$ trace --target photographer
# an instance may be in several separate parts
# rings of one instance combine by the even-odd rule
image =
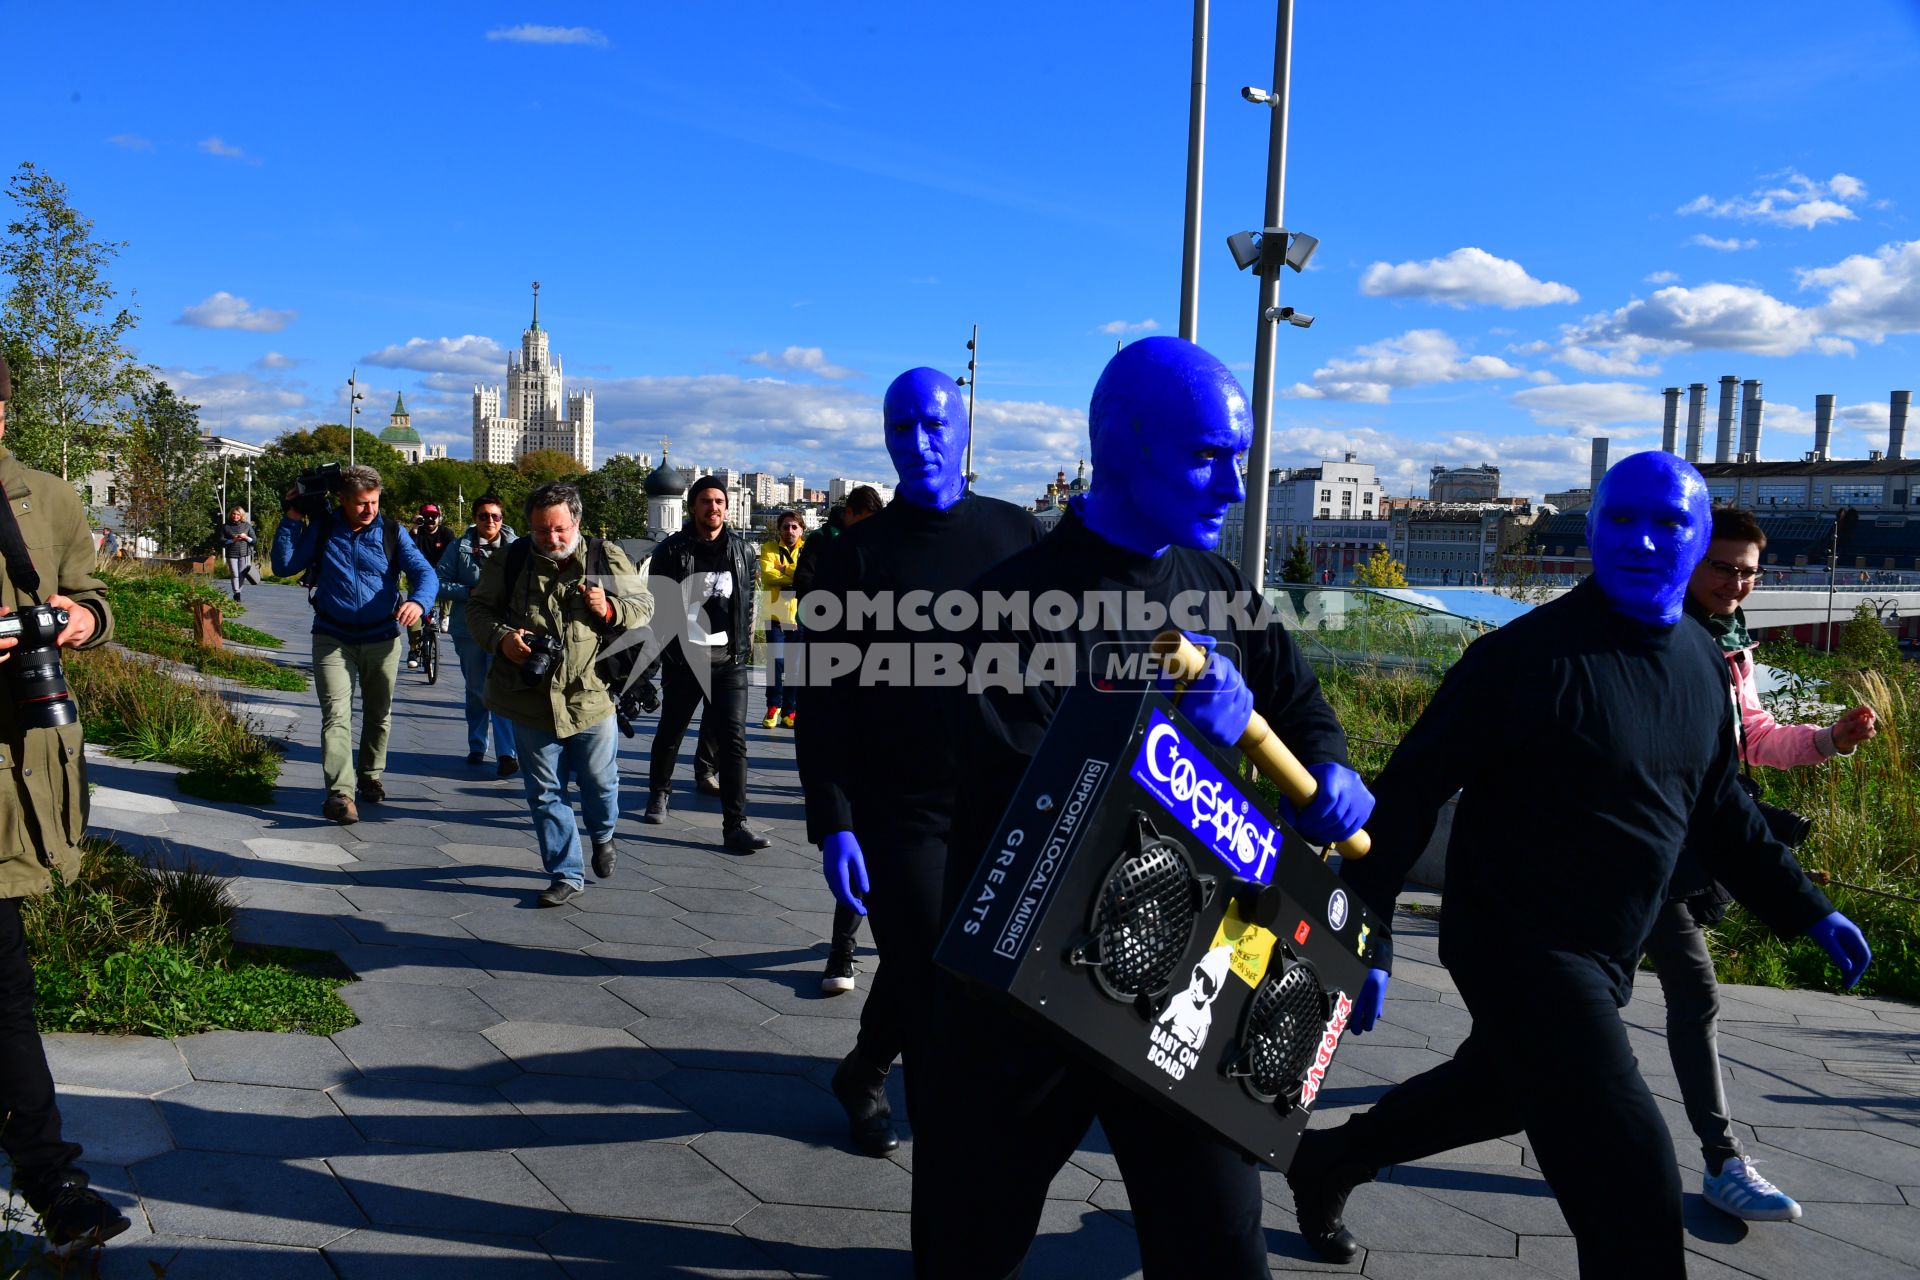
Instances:
[[[582,500],[576,486],[555,482],[538,487],[527,499],[528,536],[487,560],[467,598],[466,625],[473,639],[506,661],[493,663],[486,682],[486,706],[512,721],[541,860],[552,883],[537,897],[540,906],[562,906],[585,889],[575,816],[565,793],[569,777],[578,784],[596,878],[609,879],[616,861],[613,838],[618,815],[618,759],[613,697],[596,666],[602,641],[650,622],[654,604],[631,562],[616,543],[581,536]]]
[[[451,630],[465,686],[465,711],[469,748],[467,765],[484,764],[491,721],[498,777],[507,779],[519,770],[511,721],[485,707],[484,690],[493,652],[472,636],[466,624],[466,604],[486,562],[516,540],[513,529],[504,523],[504,507],[500,496],[489,492],[474,502],[474,525],[449,545],[435,563],[443,600],[451,601]]]
[[[1705,1164],[1703,1196],[1708,1204],[1736,1218],[1755,1221],[1799,1219],[1801,1206],[1755,1170],[1733,1130],[1717,1049],[1718,990],[1714,966],[1702,928],[1719,922],[1732,898],[1688,849],[1683,848],[1664,904],[1645,945],[1665,995],[1668,1047],[1688,1120],[1700,1140]],[[1726,507],[1714,511],[1707,554],[1690,577],[1684,611],[1707,630],[1727,662],[1725,674],[1737,708],[1739,749],[1743,764],[1786,768],[1816,764],[1836,754],[1848,754],[1878,733],[1875,711],[1863,705],[1849,710],[1831,726],[1781,725],[1760,703],[1755,684],[1754,641],[1747,632],[1741,604],[1754,588],[1767,538],[1750,512]],[[1804,838],[1805,820],[1774,809],[1800,830],[1788,832],[1776,825],[1774,833],[1795,846]],[[1759,788],[1743,778],[1751,794]]]
[[[89,1187],[88,1176],[76,1166],[83,1149],[63,1139],[53,1083],[34,1018],[34,975],[26,950],[20,901],[51,888],[51,869],[70,879],[79,873],[78,841],[85,827],[88,789],[80,725],[57,664],[57,650],[103,645],[111,635],[112,621],[101,582],[93,576],[96,549],[75,489],[55,476],[23,467],[10,451],[0,445],[0,552],[4,552],[4,583],[0,583],[0,614],[16,616],[21,634],[0,638],[0,765],[11,811],[0,855],[0,1143],[12,1166],[12,1184],[40,1216],[47,1243],[60,1252],[96,1246],[126,1230],[131,1223]],[[11,390],[8,366],[0,357],[0,440]],[[22,697],[22,677],[50,669],[52,675]]]
[[[417,622],[439,593],[437,576],[412,539],[380,511],[382,479],[372,467],[331,465],[303,475],[287,495],[283,518],[274,536],[271,564],[281,577],[303,572],[313,612],[313,665],[322,713],[322,761],[326,798],[322,814],[341,825],[358,821],[356,799],[375,804],[387,799],[383,783],[393,698],[405,630]],[[356,676],[365,697],[357,766],[352,753],[351,704]],[[398,576],[406,572],[412,594],[401,599]],[[328,506],[327,491],[338,492],[337,508]],[[348,777],[357,770],[357,786],[349,791]]]

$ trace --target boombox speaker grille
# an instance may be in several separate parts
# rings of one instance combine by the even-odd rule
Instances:
[[[1298,1091],[1320,1043],[1327,1015],[1327,998],[1314,966],[1304,961],[1289,961],[1283,972],[1263,984],[1249,1004],[1242,1041],[1242,1060],[1234,1074],[1241,1075],[1248,1090],[1263,1101],[1298,1097]]]
[[[1181,846],[1158,836],[1148,820],[1137,812],[1127,845],[1109,873],[1096,896],[1089,938],[1071,954],[1075,962],[1089,965],[1098,986],[1114,999],[1152,1003],[1166,990],[1171,976],[1188,951],[1200,909],[1211,896],[1212,878],[1198,875]]]

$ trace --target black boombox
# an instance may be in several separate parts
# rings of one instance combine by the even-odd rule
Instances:
[[[1217,750],[1161,694],[1076,689],[1063,701],[936,952],[937,962],[963,979],[1005,993],[1024,1014],[1056,1028],[1115,1078],[1202,1123],[1236,1148],[1281,1170],[1287,1168],[1360,991],[1382,926],[1241,776],[1240,757]]]

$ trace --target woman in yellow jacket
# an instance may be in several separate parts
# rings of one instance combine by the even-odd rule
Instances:
[[[759,567],[761,588],[766,594],[764,614],[768,621],[768,656],[771,673],[767,687],[767,708],[762,727],[771,729],[781,724],[790,729],[795,726],[798,690],[784,685],[786,636],[798,637],[797,599],[793,590],[794,574],[803,542],[801,517],[795,512],[783,511],[773,517],[769,534],[761,549]]]

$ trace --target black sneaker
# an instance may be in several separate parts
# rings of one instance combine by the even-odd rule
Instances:
[[[466,764],[470,766],[477,766],[485,763],[485,752],[481,751],[469,752],[466,757]]]
[[[860,1058],[856,1049],[846,1057],[835,1070],[830,1088],[848,1114],[850,1136],[856,1148],[863,1154],[874,1157],[884,1157],[898,1148],[899,1140],[891,1119],[890,1103],[885,1090],[886,1068],[876,1072]]]
[[[582,894],[584,890],[563,879],[555,879],[549,888],[538,895],[537,902],[540,907],[557,907],[565,905]]]
[[[516,755],[506,755],[500,757],[497,763],[497,776],[502,779],[510,778],[519,771],[519,765]]]
[[[383,803],[387,798],[387,794],[382,783],[379,779],[368,777],[361,777],[358,782],[357,790],[360,801],[371,803]]]
[[[664,791],[656,791],[651,793],[642,819],[644,823],[655,825],[663,824],[667,815],[669,806],[668,793]]]
[[[1346,1201],[1354,1188],[1372,1180],[1374,1172],[1340,1162],[1338,1155],[1339,1140],[1334,1130],[1318,1130],[1305,1133],[1285,1176],[1293,1195],[1300,1234],[1316,1255],[1325,1261],[1336,1264],[1350,1262],[1359,1252],[1358,1242],[1342,1220]]]
[[[591,865],[594,875],[601,880],[609,879],[613,874],[616,861],[616,855],[613,840],[602,842],[595,842],[592,847]]]
[[[832,995],[853,991],[856,986],[856,972],[853,954],[849,951],[834,950],[830,956],[820,982],[822,993]]]
[[[77,1169],[69,1171],[53,1184],[50,1197],[40,1212],[42,1231],[51,1254],[61,1257],[97,1247],[130,1228],[130,1220],[90,1188],[85,1173]]]
[[[767,848],[771,843],[769,839],[756,833],[743,825],[726,830],[723,836],[722,847],[730,852],[741,853],[750,853]]]
[[[717,797],[721,795],[718,774],[699,773],[696,777],[696,794]]]

